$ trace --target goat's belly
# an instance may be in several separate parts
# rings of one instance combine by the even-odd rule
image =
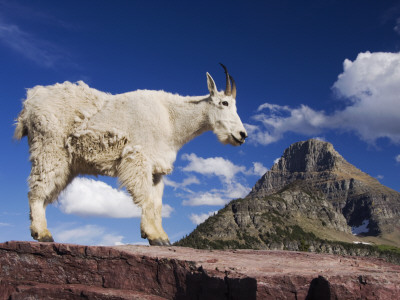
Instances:
[[[70,136],[67,140],[66,146],[68,150],[75,169],[78,173],[112,176],[116,176],[116,171],[117,165],[121,157],[121,154],[128,141],[126,137],[119,136],[111,132],[100,133],[96,132],[88,131],[81,134],[77,134]]]

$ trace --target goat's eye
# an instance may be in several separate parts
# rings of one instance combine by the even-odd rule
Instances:
[[[226,101],[224,101],[223,100],[222,105],[227,106],[230,104]]]

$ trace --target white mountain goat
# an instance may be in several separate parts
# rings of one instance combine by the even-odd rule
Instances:
[[[186,97],[161,91],[140,90],[117,95],[113,95],[91,88],[81,81],[76,84],[66,82],[49,86],[37,86],[27,91],[27,97],[23,104],[23,108],[16,121],[15,138],[20,139],[27,135],[30,151],[31,171],[29,181],[30,228],[32,237],[39,241],[52,242],[53,238],[47,227],[45,212],[46,206],[56,200],[60,192],[79,174],[105,175],[117,177],[131,195],[135,204],[142,208],[141,227],[141,236],[148,239],[151,245],[170,245],[168,237],[162,227],[161,207],[164,184],[162,177],[172,171],[178,150],[186,143],[203,132],[211,130],[216,134],[220,142],[237,146],[244,143],[247,133],[237,113],[236,104],[236,85],[223,64],[226,75],[226,88],[224,92],[218,92],[213,78],[207,73],[207,80],[209,95],[203,96]]]

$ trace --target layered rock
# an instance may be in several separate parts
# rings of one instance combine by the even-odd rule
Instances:
[[[95,247],[49,243],[21,242],[9,242],[0,245],[0,299],[184,299],[395,299],[400,293],[400,267],[386,263],[381,260],[283,251],[258,251],[250,250],[208,251],[177,247],[122,246],[116,247]]]

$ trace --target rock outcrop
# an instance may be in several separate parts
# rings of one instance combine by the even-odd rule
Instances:
[[[325,254],[279,251],[236,250],[220,251],[196,250],[191,248],[134,246],[102,247],[72,245],[52,243],[20,242],[0,243],[0,299],[175,299],[396,299],[400,292],[400,266],[390,264],[378,259],[333,256]]]

